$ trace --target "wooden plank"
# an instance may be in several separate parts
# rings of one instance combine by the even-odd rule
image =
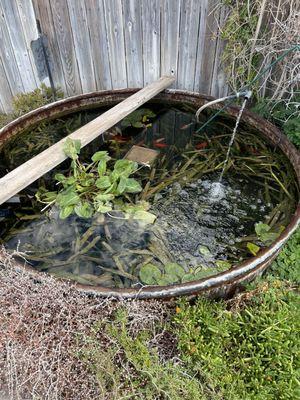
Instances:
[[[72,95],[82,93],[82,89],[74,47],[70,22],[67,4],[67,0],[51,0],[50,4],[52,12],[53,21],[58,41],[59,52],[64,74],[66,86],[67,94]]]
[[[85,2],[87,18],[87,23],[89,28],[89,32],[91,43],[91,49],[97,90],[112,89],[111,73],[108,52],[107,36],[105,22],[104,8],[102,0],[90,0]]]
[[[13,110],[12,109],[12,97],[13,97],[9,83],[3,65],[1,58],[0,59],[0,89],[1,87],[0,94],[1,108],[1,112],[8,113]]]
[[[123,26],[123,22],[122,5],[121,0],[104,0],[104,6],[106,27],[109,53],[110,67],[111,72],[112,84],[113,89],[122,88],[127,88],[127,77],[125,57],[124,32]]]
[[[21,73],[21,78],[25,92],[30,91],[34,89],[38,86],[33,69],[24,37],[22,27],[21,21],[19,15],[17,5],[15,0],[2,0],[1,3],[2,10],[13,49],[16,62],[18,68]]]
[[[143,60],[144,82],[144,86],[156,79],[160,76],[160,0],[141,0],[142,8],[142,28],[143,36],[142,34],[143,46]]]
[[[202,3],[197,0],[183,0],[182,3],[180,27],[179,57],[178,62],[178,88],[180,88],[193,91],[194,87],[194,78],[196,65],[197,43],[199,26],[200,10],[200,4]]]
[[[94,68],[93,64],[89,32],[87,24],[87,19],[85,5],[82,0],[67,0],[70,15],[71,29],[73,36],[75,48],[76,58],[79,70],[83,93],[84,92],[96,91],[96,83],[94,73]]]
[[[202,0],[200,6],[199,30],[198,34],[197,53],[195,70],[194,79],[194,89],[192,89],[196,92],[200,92],[202,89],[202,87],[200,87],[200,74],[201,76],[202,63],[205,62],[204,57],[205,44],[206,32],[206,23],[208,7],[208,0]]]
[[[170,86],[174,81],[174,77],[163,77],[123,101],[101,115],[89,123],[85,125],[36,156],[29,160],[0,179],[0,187],[5,188],[0,194],[0,205],[4,202],[59,164],[67,158],[63,151],[63,146],[67,138],[81,141],[81,147],[83,147],[142,105],[164,89]]]
[[[173,75],[177,75],[178,50],[179,42],[179,34],[180,12],[181,1],[175,2],[172,0],[163,0],[162,4],[161,17],[161,74]]]
[[[126,60],[128,87],[143,87],[143,66],[142,47],[142,43],[141,10],[140,3],[135,0],[123,0],[124,28],[125,40]]]
[[[63,92],[67,94],[67,88],[64,76],[62,64],[59,50],[58,41],[57,35],[54,26],[50,4],[49,0],[32,0],[36,17],[40,22],[41,27],[42,31],[47,37],[48,47],[50,58],[50,63],[53,80],[56,87],[60,87],[63,91]]]
[[[2,9],[2,3],[0,3],[0,57],[2,61],[6,76],[10,86],[11,90],[13,96],[19,93],[24,91],[24,88],[19,69],[18,68],[15,57],[7,27],[6,21],[4,17],[4,13]]]

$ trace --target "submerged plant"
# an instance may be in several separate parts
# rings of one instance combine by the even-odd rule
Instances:
[[[139,182],[130,176],[138,170],[138,163],[125,159],[117,160],[114,164],[112,169],[108,168],[108,163],[111,159],[107,151],[98,151],[92,156],[90,164],[86,165],[79,161],[79,156],[81,145],[80,140],[72,140],[68,138],[64,145],[64,151],[66,155],[72,159],[70,174],[67,176],[60,173],[56,174],[55,178],[62,187],[60,191],[48,191],[42,186],[36,194],[37,199],[41,202],[49,205],[56,203],[60,209],[60,218],[64,219],[74,213],[80,217],[85,218],[91,218],[94,213],[107,213],[114,210],[126,213],[122,218],[129,218],[140,219],[151,223],[155,221],[155,216],[147,211],[149,207],[148,203],[144,202],[133,203],[129,195],[141,192],[142,188]]]

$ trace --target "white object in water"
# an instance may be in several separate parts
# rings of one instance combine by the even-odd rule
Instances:
[[[217,201],[225,197],[225,189],[224,184],[223,186],[221,182],[214,182],[213,184],[212,182],[211,188],[209,193],[211,197],[211,201]]]

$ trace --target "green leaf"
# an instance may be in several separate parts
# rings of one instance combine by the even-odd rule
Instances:
[[[259,236],[263,233],[267,232],[271,229],[269,225],[268,225],[264,223],[260,222],[255,224],[255,231],[257,235],[258,236]]]
[[[126,185],[125,192],[130,193],[138,193],[142,191],[142,188],[139,182],[136,180],[132,178],[127,178],[126,181]]]
[[[96,201],[101,201],[103,202],[113,200],[115,196],[113,194],[109,194],[102,193],[98,194],[95,198]]]
[[[118,193],[121,194],[125,191],[127,183],[127,178],[126,178],[122,176],[121,175],[120,179],[117,189]]]
[[[197,280],[197,279],[194,274],[188,273],[190,274],[185,274],[182,278],[181,280],[182,282],[183,283],[192,281]]]
[[[140,128],[144,126],[145,125],[141,122],[136,122],[132,123],[132,126],[136,128]]]
[[[138,164],[135,162],[130,160],[124,159],[120,159],[122,160],[117,160],[114,166],[114,171],[118,176],[122,176],[127,177],[138,169]]]
[[[73,213],[74,207],[73,205],[68,205],[70,206],[63,207],[61,208],[59,216],[61,219],[65,219]]]
[[[101,189],[106,189],[111,186],[110,178],[107,176],[101,176],[101,177],[97,179],[95,183],[98,188]]]
[[[161,286],[167,286],[175,283],[179,281],[179,278],[176,276],[167,274],[163,274],[157,281],[157,284]]]
[[[251,254],[254,254],[252,255],[256,256],[260,249],[260,247],[253,243],[249,242],[247,242],[247,247]]]
[[[99,201],[96,205],[96,211],[102,213],[106,213],[110,211],[112,211],[112,206],[108,204],[104,204],[100,202]]]
[[[151,264],[147,264],[142,266],[139,272],[139,276],[142,283],[149,285],[154,285],[156,284],[158,279],[160,279],[162,274],[161,273],[160,269],[155,265]]]
[[[208,249],[209,248],[203,245],[200,245],[198,250],[199,250],[200,253],[205,256],[210,256],[211,254],[210,250]]]
[[[218,270],[221,271],[226,270],[230,268],[231,268],[231,263],[227,261],[223,260],[217,260],[215,264],[216,264]]]
[[[104,175],[105,171],[106,173],[107,164],[105,160],[103,159],[104,160],[100,160],[98,164],[97,171],[98,169],[98,173],[100,176]]]
[[[194,275],[196,280],[203,279],[213,275],[219,272],[221,272],[220,271],[212,269],[204,269],[197,271]]]
[[[95,162],[102,160],[107,161],[108,161],[112,158],[108,155],[108,152],[106,151],[99,151],[95,153],[92,157],[92,161]]]
[[[132,218],[136,220],[140,220],[146,223],[147,224],[153,224],[156,218],[157,217],[153,214],[149,212],[141,210],[139,210],[135,212],[134,213],[132,217]]]
[[[78,195],[74,190],[75,189],[70,188],[70,189],[65,190],[57,195],[57,202],[61,208],[65,207],[78,204],[80,200],[80,199]]]
[[[64,175],[60,173],[56,173],[54,177],[55,179],[56,180],[63,183],[65,180],[66,182],[67,177]]]
[[[277,239],[281,232],[281,230],[278,232],[271,231],[271,227],[268,225],[261,222],[255,224],[255,231],[259,239],[264,243],[272,242]]]
[[[86,202],[82,202],[76,205],[74,210],[76,214],[80,217],[85,218],[91,218],[93,214],[94,210],[90,203]]]
[[[72,185],[76,182],[76,178],[73,176],[71,176],[67,178],[65,182],[67,185]]]
[[[41,186],[37,192],[36,192],[35,196],[37,200],[43,203],[48,203],[53,202],[56,198],[58,194],[57,192],[53,191],[47,191],[46,188],[42,187]]]
[[[67,156],[74,160],[78,158],[78,154],[80,153],[81,144],[80,140],[73,140],[69,138],[67,138],[63,146],[63,150],[66,156]]]
[[[177,277],[178,279],[174,280],[175,281],[184,276],[185,275],[185,271],[183,267],[180,265],[176,263],[169,263],[164,266],[165,274],[169,275],[175,278]]]

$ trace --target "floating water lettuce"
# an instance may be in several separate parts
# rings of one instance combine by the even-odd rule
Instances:
[[[107,164],[112,160],[107,151],[98,151],[92,156],[90,165],[83,165],[79,160],[81,144],[79,140],[72,140],[68,138],[65,142],[64,147],[65,154],[72,159],[70,176],[59,173],[55,175],[55,178],[62,187],[59,192],[49,191],[42,187],[37,192],[36,197],[39,201],[48,205],[56,203],[60,209],[60,218],[64,219],[74,213],[82,218],[91,218],[93,214],[97,212],[103,214],[115,210],[125,213],[124,218],[130,218],[142,220],[145,224],[153,223],[156,217],[148,211],[150,205],[146,202],[140,202],[137,204],[130,203],[129,195],[141,192],[142,188],[139,182],[130,176],[138,170],[138,163],[125,159],[118,160],[114,163]]]

